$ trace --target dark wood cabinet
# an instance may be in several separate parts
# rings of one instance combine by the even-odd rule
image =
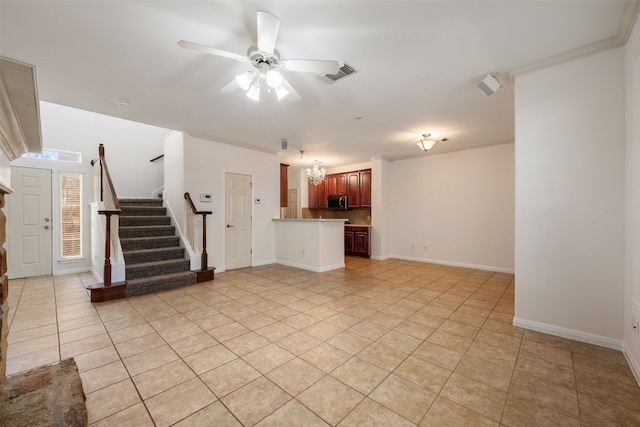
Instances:
[[[345,173],[341,173],[343,174],[337,174],[336,177],[336,181],[337,191],[336,195],[342,195],[347,194],[347,182],[346,178],[347,178]]]
[[[344,238],[345,254],[346,255],[352,255],[354,251],[354,233],[349,227],[345,226]]]
[[[317,202],[318,208],[322,208],[326,209],[328,207],[327,200],[327,195],[326,186],[327,182],[326,178],[323,182],[318,185],[316,190],[317,194]]]
[[[280,164],[280,207],[288,207],[288,169],[289,165],[285,164]]]
[[[347,186],[348,206],[353,208],[360,207],[360,172],[351,172],[347,174]]]
[[[330,175],[328,175],[326,179],[326,185],[327,195],[330,196],[338,195],[337,190],[337,185],[338,175],[334,174]]]
[[[344,237],[345,245],[345,255],[359,256],[369,258],[370,256],[370,227],[345,225]]]
[[[316,186],[310,183],[308,184],[309,206],[310,209],[327,208],[327,197],[348,195],[348,208],[371,207],[371,169],[366,170],[326,175],[326,179],[320,184]]]
[[[311,183],[308,183],[308,206],[310,209],[327,208],[327,199],[326,184],[327,180],[325,179],[321,184],[315,185]]]
[[[371,207],[371,170],[365,170],[360,172],[360,207]]]
[[[309,209],[316,209],[318,208],[317,195],[317,186],[312,184],[313,183],[309,183],[308,186],[308,205]]]

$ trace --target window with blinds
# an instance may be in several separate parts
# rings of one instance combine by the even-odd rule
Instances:
[[[81,208],[82,182],[82,175],[78,173],[60,173],[61,207],[61,254],[62,258],[80,257],[82,255]]]

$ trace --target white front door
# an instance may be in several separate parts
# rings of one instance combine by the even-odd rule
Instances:
[[[11,167],[11,181],[14,192],[6,197],[8,210],[7,221],[7,238],[8,278],[17,278],[52,274],[52,204],[51,170],[20,167]]]
[[[227,270],[247,267],[251,266],[252,227],[251,208],[252,193],[251,176],[231,173],[226,173],[225,180],[225,217],[226,223],[225,242],[226,246],[225,255],[225,269]]]

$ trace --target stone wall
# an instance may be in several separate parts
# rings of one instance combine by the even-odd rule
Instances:
[[[0,189],[0,390],[4,390],[6,371],[6,364],[8,341],[8,331],[9,327],[8,318],[8,279],[6,274],[7,270],[6,253],[4,246],[6,235],[6,218],[3,210],[5,202],[5,192]]]

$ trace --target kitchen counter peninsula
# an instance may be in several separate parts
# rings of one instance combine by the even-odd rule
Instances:
[[[323,272],[345,267],[344,258],[344,224],[347,219],[286,219],[274,218],[275,225],[276,263],[302,269],[318,272]]]

